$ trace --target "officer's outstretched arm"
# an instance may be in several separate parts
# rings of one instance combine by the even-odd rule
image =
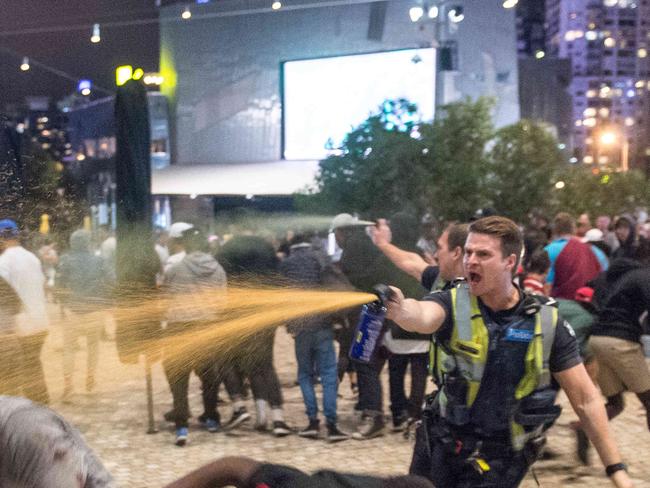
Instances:
[[[553,374],[566,394],[574,410],[579,417],[582,426],[598,453],[604,465],[609,466],[622,462],[617,446],[609,430],[607,414],[601,396],[585,370],[582,363],[566,370]],[[629,487],[634,486],[625,471],[617,471],[610,479],[616,487]]]
[[[402,328],[408,331],[429,334],[436,332],[444,323],[446,316],[446,312],[439,304],[429,301],[419,301],[405,298],[401,290],[391,287],[394,293],[391,297],[387,305],[387,318],[393,320]]]

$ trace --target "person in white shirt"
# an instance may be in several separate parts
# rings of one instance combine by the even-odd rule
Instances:
[[[45,279],[40,260],[32,253],[23,248],[20,243],[18,227],[14,221],[7,219],[0,221],[0,275],[14,290],[22,302],[22,310],[16,317],[16,329],[23,358],[23,368],[20,380],[22,392],[24,396],[36,402],[44,404],[49,404],[49,397],[44,375],[43,366],[40,358],[43,345],[48,333],[49,321],[46,308]]]

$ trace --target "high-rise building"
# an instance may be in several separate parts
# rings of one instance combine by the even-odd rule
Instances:
[[[635,167],[642,168],[650,152],[650,0],[546,0],[546,56],[570,59],[572,64],[572,80],[570,89],[573,100],[573,133],[574,161],[623,169]]]
[[[516,7],[517,31],[517,41],[518,51],[520,58],[527,58],[535,56],[535,54],[545,51],[545,4],[547,0],[519,0]]]

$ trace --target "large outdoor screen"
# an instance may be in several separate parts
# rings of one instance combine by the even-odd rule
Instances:
[[[412,49],[378,53],[285,62],[283,66],[284,132],[284,159],[323,159],[334,149],[340,147],[346,133],[366,119],[369,114],[377,112],[385,100],[404,98],[417,104],[422,120],[432,120],[434,111],[435,57],[434,48],[422,49]]]

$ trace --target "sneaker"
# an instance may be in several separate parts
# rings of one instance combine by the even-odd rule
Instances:
[[[409,439],[411,435],[411,432],[415,430],[416,425],[418,421],[415,418],[409,417],[406,422],[403,434],[404,439]]]
[[[310,419],[309,424],[306,428],[298,432],[298,436],[305,438],[315,439],[319,437],[320,424],[318,419]]]
[[[261,433],[268,432],[268,427],[266,423],[256,423],[254,427],[254,430]]]
[[[272,432],[274,436],[279,437],[283,437],[291,434],[291,430],[290,428],[285,422],[281,421],[274,421],[273,423],[273,427]]]
[[[336,424],[332,424],[328,423],[327,426],[327,442],[331,443],[343,441],[349,439],[349,435],[339,430]]]
[[[208,431],[208,432],[215,433],[220,431],[221,427],[220,423],[216,420],[211,418],[207,418],[205,422],[205,426]]]
[[[589,454],[589,446],[590,448],[589,440],[585,432],[581,429],[577,429],[576,432],[577,448],[576,446],[577,455],[582,464],[586,466],[590,465]]]
[[[233,411],[232,415],[229,421],[225,425],[225,429],[232,429],[249,420],[251,416],[247,411],[245,407],[242,407],[237,410]]]
[[[380,414],[376,416],[365,416],[362,420],[356,432],[352,436],[353,439],[358,440],[366,440],[383,435],[384,423],[383,418]]]
[[[188,428],[186,427],[181,427],[176,429],[176,436],[175,445],[181,447],[186,445],[188,441]]]

